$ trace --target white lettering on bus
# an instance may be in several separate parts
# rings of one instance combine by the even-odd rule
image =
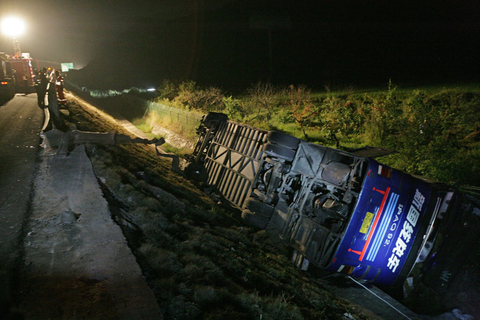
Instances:
[[[393,272],[397,271],[396,270],[396,269],[400,263],[400,259],[394,254],[392,254],[388,261],[387,267]]]
[[[417,224],[423,205],[425,201],[425,197],[417,188],[415,192],[414,198],[407,214],[406,221],[405,221],[397,239],[395,243],[395,247],[393,248],[390,256],[388,259],[387,267],[393,272],[395,272],[401,261],[400,258],[404,255],[410,241],[412,241],[412,236],[414,229]]]
[[[411,241],[411,235],[413,232],[413,228],[409,222],[405,220],[402,231],[401,230],[391,254],[391,255],[388,261],[387,267],[393,272],[395,272],[397,267],[400,263],[400,259],[404,254],[407,248],[407,244]]]
[[[413,227],[408,221],[404,221],[404,226],[400,233],[399,238],[401,238],[405,239],[405,242],[408,243],[410,242],[412,233],[413,233]]]
[[[414,197],[412,202],[420,212],[421,210],[425,200],[425,195],[424,197],[418,189],[416,189]]]
[[[407,215],[407,221],[408,221],[415,227],[417,223],[420,213],[416,208],[412,205]]]
[[[391,226],[390,227],[390,231],[387,236],[387,238],[384,243],[383,246],[387,246],[390,245],[391,241],[391,240],[393,237],[393,231],[395,231],[397,227],[397,226],[396,222],[400,220],[400,217],[402,213],[403,207],[402,203],[401,205],[400,203],[397,209],[397,212],[393,220],[393,222]]]

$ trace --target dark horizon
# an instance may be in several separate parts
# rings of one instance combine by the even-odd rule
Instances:
[[[172,1],[160,1],[154,5],[142,2],[142,10],[136,10],[131,6],[115,7],[110,11],[99,3],[95,4],[103,13],[94,24],[85,23],[76,35],[71,26],[79,26],[80,17],[62,22],[69,35],[79,41],[75,55],[90,55],[90,61],[71,77],[99,89],[119,89],[135,86],[159,86],[164,79],[177,80],[191,79],[203,86],[214,86],[229,90],[241,89],[260,81],[283,85],[303,84],[309,87],[387,85],[388,81],[400,84],[435,84],[479,81],[480,65],[478,58],[480,51],[480,4],[464,1],[449,1],[433,6],[426,3],[384,2],[376,1],[366,4],[349,1],[308,1],[278,0],[274,1],[197,0],[181,2],[176,7]],[[51,56],[62,54],[68,59],[69,43],[65,42]],[[33,57],[48,56],[36,52],[40,47],[28,47]]]
[[[310,87],[386,85],[390,79],[393,83],[410,84],[449,83],[478,81],[480,66],[477,58],[479,45],[479,25],[475,21],[476,14],[463,5],[455,12],[455,6],[430,8],[429,6],[379,5],[373,9],[364,5],[357,4],[346,9],[340,4],[326,6],[320,3],[298,5],[293,1],[275,1],[275,6],[267,1],[257,4],[233,1],[212,12],[197,11],[192,15],[167,22],[158,22],[153,19],[144,21],[118,38],[117,46],[106,48],[103,54],[92,62],[85,72],[101,69],[113,70],[106,65],[113,63],[131,71],[139,70],[141,74],[136,81],[158,86],[162,79],[189,79],[197,81],[200,85],[221,87],[227,90],[245,87],[258,81],[267,81],[276,84],[303,84]]]

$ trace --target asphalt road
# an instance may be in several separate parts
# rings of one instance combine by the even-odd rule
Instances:
[[[15,260],[19,255],[22,225],[29,208],[33,179],[35,173],[36,161],[40,140],[39,133],[43,124],[44,114],[37,104],[37,94],[30,94],[26,96],[17,94],[12,100],[5,102],[1,101],[0,112],[0,258],[0,270],[8,274],[15,268]]]

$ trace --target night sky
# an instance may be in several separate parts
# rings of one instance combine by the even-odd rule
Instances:
[[[242,88],[260,80],[281,84],[303,84],[313,87],[352,85],[356,86],[385,85],[390,78],[395,83],[409,85],[450,83],[478,81],[480,70],[480,1],[396,1],[340,1],[278,0],[274,1],[200,0],[118,1],[65,0],[49,1],[14,1],[2,0],[0,4],[0,17],[13,14],[24,18],[28,25],[27,33],[19,38],[22,50],[41,60],[71,62],[79,69],[78,80],[98,88],[119,88],[133,86],[158,86],[163,79],[195,79],[199,84],[213,85],[227,89]],[[11,40],[2,35],[0,39],[0,51],[12,52]]]

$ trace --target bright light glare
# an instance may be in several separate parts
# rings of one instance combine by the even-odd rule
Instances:
[[[16,37],[24,33],[25,29],[25,23],[21,19],[14,17],[11,17],[3,19],[1,26],[2,31],[5,35],[13,37]]]
[[[149,92],[153,92],[157,90],[154,88],[148,88],[147,91]]]

